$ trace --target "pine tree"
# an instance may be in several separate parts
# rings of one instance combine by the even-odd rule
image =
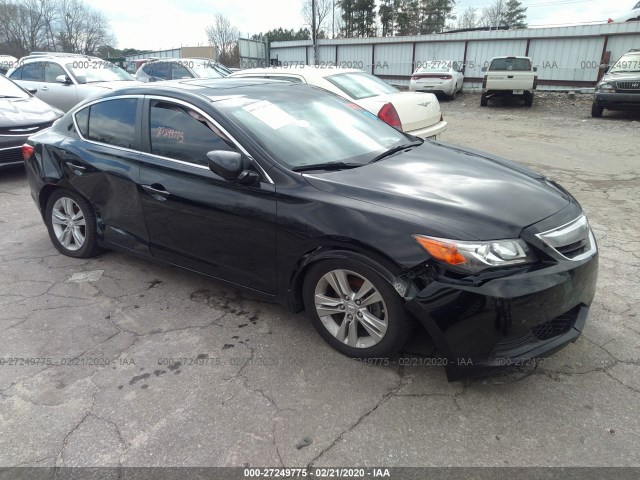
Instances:
[[[394,31],[396,15],[394,9],[393,0],[383,0],[379,8],[378,13],[380,18],[381,26],[381,34],[383,37],[392,36],[394,35]]]
[[[527,7],[523,7],[521,2],[517,0],[508,0],[506,4],[506,10],[503,19],[504,23],[508,25],[512,28],[526,28],[527,26],[526,17],[527,19]]]

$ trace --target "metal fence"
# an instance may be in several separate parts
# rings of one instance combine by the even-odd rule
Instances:
[[[582,26],[450,33],[420,36],[318,40],[317,64],[361,69],[374,74],[394,84],[407,85],[411,75],[425,61],[444,60],[455,61],[465,66],[465,86],[473,88],[481,85],[483,75],[481,70],[494,56],[509,55],[530,56],[538,68],[539,88],[593,88],[600,75],[600,64],[612,61],[632,48],[640,49],[640,22],[629,22]],[[277,59],[281,66],[292,66],[313,63],[313,49],[311,41],[271,42],[270,51],[271,62]]]

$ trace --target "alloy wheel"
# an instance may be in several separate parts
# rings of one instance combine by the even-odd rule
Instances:
[[[388,311],[383,298],[381,294],[370,281],[361,275],[349,270],[338,269],[330,271],[320,278],[316,286],[314,298],[316,311],[324,327],[339,341],[353,348],[369,348],[379,343],[384,337],[388,327]]]
[[[86,223],[84,213],[78,204],[72,199],[68,197],[60,197],[54,204],[51,213],[51,221],[54,233],[57,239],[64,248],[71,251],[79,250],[84,245],[86,237]]]

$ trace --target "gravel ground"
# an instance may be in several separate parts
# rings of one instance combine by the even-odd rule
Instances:
[[[84,360],[64,365],[0,365],[0,466],[250,466],[640,466],[640,192],[639,115],[616,113],[592,120],[589,95],[568,100],[564,94],[538,93],[533,108],[511,105],[479,107],[479,95],[466,93],[453,102],[441,101],[449,127],[442,139],[503,155],[548,174],[569,189],[582,203],[594,227],[601,249],[600,274],[596,298],[583,337],[534,369],[505,371],[480,380],[448,383],[441,368],[387,366],[373,367],[341,357],[321,341],[304,317],[291,315],[278,306],[265,304],[195,274],[111,252],[91,260],[76,260],[61,256],[52,247],[20,169],[0,174],[0,358],[25,357]],[[417,334],[407,351],[428,353],[424,337]],[[91,365],[87,359],[103,359]]]

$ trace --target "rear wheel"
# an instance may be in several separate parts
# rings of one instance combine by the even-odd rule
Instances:
[[[90,204],[83,197],[76,193],[68,190],[61,189],[56,191],[49,197],[45,212],[45,220],[51,240],[56,249],[65,255],[76,258],[88,258],[96,256],[101,250],[97,243],[95,214]]]
[[[485,94],[482,94],[481,97],[480,102],[480,106],[482,107],[486,107],[488,103],[488,100]]]
[[[410,317],[405,313],[401,297],[383,277],[368,266],[348,259],[321,261],[311,267],[306,276],[303,288],[303,295],[306,311],[314,327],[327,343],[337,350],[349,356],[362,358],[393,355],[405,344],[411,329]]]
[[[524,105],[527,107],[531,107],[533,103],[534,94],[530,92],[525,92],[524,95]]]
[[[593,102],[592,105],[591,112],[591,116],[597,118],[602,117],[604,109],[605,108],[595,102]]]
[[[449,100],[455,100],[456,98],[457,93],[456,91],[456,87],[454,87],[453,93],[449,96]]]

